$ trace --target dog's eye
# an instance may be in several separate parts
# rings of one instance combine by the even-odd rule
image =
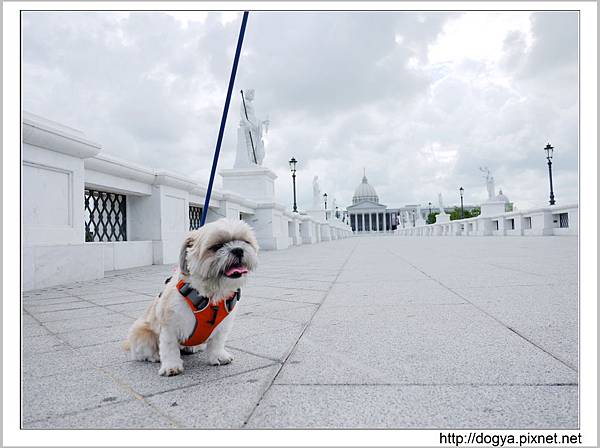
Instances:
[[[214,245],[209,248],[210,250],[215,252],[222,248],[223,246],[223,244],[218,244]]]

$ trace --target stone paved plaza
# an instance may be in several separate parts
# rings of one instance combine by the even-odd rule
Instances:
[[[261,265],[243,292],[238,317],[227,345],[236,358],[230,366],[210,367],[203,353],[184,357],[185,374],[168,378],[158,376],[158,364],[131,362],[120,348],[129,326],[159,290],[173,266],[155,266],[112,272],[105,279],[28,292],[23,295],[22,416],[24,428],[552,428],[578,427],[578,360],[577,237],[444,237],[419,238],[391,237],[360,237],[260,254]]]

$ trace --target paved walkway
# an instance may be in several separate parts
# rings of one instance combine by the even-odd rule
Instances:
[[[241,307],[228,344],[236,359],[230,366],[208,367],[204,353],[184,357],[185,374],[172,378],[159,377],[157,364],[130,362],[119,346],[129,326],[158,291],[172,266],[154,266],[115,272],[101,280],[30,292],[23,295],[23,427],[28,428],[419,428],[475,427],[480,428],[572,428],[578,425],[578,373],[577,238],[566,237],[442,238],[360,237],[260,254],[262,266],[243,292]]]

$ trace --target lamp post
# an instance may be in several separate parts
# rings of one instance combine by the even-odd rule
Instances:
[[[292,173],[293,185],[293,212],[297,213],[296,192],[296,165],[297,161],[293,156],[289,161],[289,163],[290,169]]]
[[[327,193],[324,193],[323,196],[324,200],[325,216],[326,221],[327,219],[327,197],[328,197]]]
[[[461,201],[461,219],[464,219],[464,213],[463,196],[464,191],[463,187],[460,187],[459,189]]]
[[[429,221],[430,217],[432,213],[432,208],[431,210],[432,203],[430,202],[428,202],[429,209],[429,213],[427,221]]]
[[[548,162],[549,175],[550,189],[550,199],[549,204],[554,206],[555,202],[553,189],[552,170],[552,162],[553,152],[554,148],[548,143],[544,149],[546,153],[546,157]]]

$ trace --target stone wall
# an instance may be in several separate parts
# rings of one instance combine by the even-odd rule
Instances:
[[[101,153],[101,145],[87,140],[82,132],[25,112],[23,120],[23,197],[22,212],[23,234],[23,274],[25,291],[59,284],[103,277],[105,271],[154,264],[174,263],[177,259],[182,240],[190,228],[189,205],[203,207],[207,185],[178,174],[141,166]],[[239,193],[213,189],[207,217],[208,222],[222,218],[243,219],[255,229],[262,249],[284,249],[293,245],[308,244],[351,236],[351,228],[337,219],[322,221],[306,215],[290,212],[279,204],[243,197]],[[86,188],[126,196],[126,241],[86,242],[84,192]]]
[[[552,236],[578,235],[578,204],[568,204],[566,205],[558,205],[501,213],[492,214],[477,217],[398,229],[396,233],[402,236]]]

